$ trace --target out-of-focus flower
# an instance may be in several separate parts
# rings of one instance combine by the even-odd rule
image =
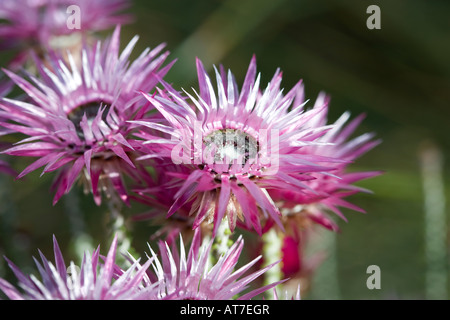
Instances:
[[[3,160],[0,160],[0,172],[6,174],[13,176],[14,176],[18,173],[13,169],[12,169],[10,164],[7,162]]]
[[[306,247],[311,243],[311,233],[315,232],[309,228],[307,229],[301,230],[296,226],[292,224],[288,234],[278,233],[278,236],[282,238],[281,256],[282,254],[281,268],[282,276],[290,279],[282,287],[287,291],[291,291],[300,286],[303,292],[307,292],[311,286],[311,282],[315,272],[320,265],[326,258],[326,252],[306,252]]]
[[[129,0],[1,0],[0,5],[0,18],[2,22],[0,26],[0,50],[11,49],[20,51],[9,67],[15,70],[15,66],[20,66],[29,59],[29,53],[30,49],[44,55],[48,48],[63,51],[81,47],[82,38],[96,32],[109,29],[119,24],[124,24],[131,21],[131,16],[121,12],[131,5]],[[75,19],[79,21],[71,21]]]
[[[200,90],[195,97],[186,92],[191,103],[163,80],[168,96],[154,96],[143,93],[165,118],[166,122],[146,121],[133,121],[138,125],[170,135],[165,144],[160,138],[157,144],[149,144],[149,157],[159,156],[172,159],[174,163],[189,167],[189,172],[176,175],[183,184],[175,195],[174,201],[168,213],[169,217],[189,201],[194,201],[196,217],[194,223],[194,228],[198,227],[203,221],[214,222],[214,235],[223,218],[228,217],[230,230],[234,230],[237,220],[241,220],[248,228],[252,228],[262,234],[260,218],[270,219],[281,225],[279,210],[268,193],[268,189],[293,190],[300,192],[310,187],[304,182],[313,179],[311,172],[319,176],[334,168],[335,164],[342,161],[338,157],[317,155],[314,149],[305,147],[320,144],[319,139],[332,127],[325,125],[314,125],[309,121],[326,110],[326,101],[318,101],[315,109],[304,111],[303,87],[300,81],[285,96],[280,88],[282,74],[278,69],[264,91],[260,92],[260,75],[256,76],[256,60],[254,56],[249,66],[242,88],[239,93],[237,84],[232,73],[216,69],[217,94],[201,61],[197,59],[198,78]],[[149,135],[149,139],[154,139],[154,135]]]
[[[153,272],[148,271],[144,283],[150,290],[143,290],[139,298],[149,300],[161,300],[165,299],[180,300],[228,300],[234,298],[241,300],[251,299],[283,282],[284,280],[273,283],[266,286],[254,289],[244,294],[244,290],[257,278],[274,266],[276,262],[252,273],[248,272],[251,268],[261,257],[255,259],[236,270],[236,267],[244,245],[244,241],[241,235],[237,240],[225,253],[218,258],[217,262],[210,266],[210,255],[213,241],[202,240],[200,231],[196,228],[187,256],[182,239],[180,241],[180,251],[177,250],[175,244],[170,248],[166,242],[159,241],[159,257],[150,247],[152,262]],[[157,284],[155,288],[150,285]]]
[[[55,57],[50,60],[52,67],[51,71],[37,59],[40,78],[29,75],[31,82],[7,70],[9,76],[28,96],[29,102],[5,98],[0,101],[0,118],[6,119],[0,123],[4,128],[24,134],[26,137],[4,153],[15,156],[37,157],[39,158],[19,174],[19,178],[45,165],[43,173],[60,170],[53,187],[56,191],[54,203],[64,194],[68,192],[80,175],[85,184],[86,192],[91,191],[97,204],[101,203],[101,190],[105,191],[107,196],[119,196],[126,204],[128,200],[127,190],[123,180],[123,174],[135,179],[137,174],[135,158],[139,155],[140,144],[132,136],[133,129],[127,120],[140,120],[152,107],[136,90],[150,91],[167,72],[173,63],[161,68],[169,52],[159,55],[165,45],[161,45],[151,50],[147,48],[132,63],[128,60],[139,37],[134,37],[119,55],[120,26],[118,26],[109,40],[104,43],[98,42],[96,46],[86,46],[82,53],[82,64],[78,68],[69,54],[67,63]]]
[[[267,274],[265,281],[277,281],[274,279],[287,279],[284,283],[276,288],[278,293],[282,293],[282,299],[288,297],[283,293],[287,293],[289,297],[296,297],[297,290],[300,286],[302,295],[307,294],[312,285],[312,281],[316,271],[327,257],[327,252],[324,250],[313,250],[315,241],[321,241],[317,237],[317,230],[314,228],[303,228],[296,225],[296,221],[290,220],[289,225],[285,225],[285,232],[282,232],[272,224],[267,224],[263,227],[264,232],[262,237],[255,237],[245,245],[250,259],[262,255],[263,257],[259,265],[255,265],[256,269],[265,263],[279,259],[279,268],[275,270],[270,270],[271,274]]]
[[[268,191],[274,200],[282,209],[285,219],[296,219],[298,226],[307,225],[308,221],[312,221],[332,230],[338,230],[337,224],[329,218],[327,212],[332,211],[347,222],[346,218],[338,207],[344,207],[361,212],[365,212],[363,209],[345,200],[349,196],[361,192],[371,192],[368,190],[353,184],[358,181],[379,175],[382,171],[351,172],[348,167],[350,163],[354,163],[357,158],[380,143],[380,140],[373,140],[374,133],[365,133],[352,139],[348,139],[364,118],[364,113],[347,124],[351,113],[345,112],[334,124],[331,130],[318,139],[323,145],[305,147],[309,152],[323,156],[333,156],[347,161],[338,163],[333,170],[329,171],[329,175],[310,174],[314,179],[305,182],[309,188],[301,193],[291,189],[272,189]],[[311,120],[318,126],[326,125],[327,119],[327,110]],[[321,94],[318,99],[326,100],[325,94]]]
[[[103,264],[99,262],[100,246],[95,250],[92,255],[86,252],[80,267],[76,266],[73,262],[67,267],[60,249],[55,237],[53,238],[55,263],[50,262],[39,250],[42,264],[34,259],[40,274],[41,280],[32,274],[27,276],[12,262],[7,259],[9,265],[19,282],[20,290],[5,280],[0,278],[0,288],[9,299],[14,300],[123,300],[136,299],[144,288],[143,282],[146,272],[152,261],[148,260],[145,264],[140,265],[138,260],[126,270],[121,270],[120,276],[117,275],[115,262],[117,246],[117,238],[114,239]]]

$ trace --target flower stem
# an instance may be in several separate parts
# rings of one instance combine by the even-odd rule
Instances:
[[[266,265],[273,263],[281,259],[282,241],[274,229],[270,229],[268,232],[264,233],[262,237],[263,245],[263,258]],[[277,264],[265,273],[264,285],[268,285],[281,280],[282,278],[282,274],[280,264]],[[267,299],[273,298],[273,294],[271,291],[267,291]]]
[[[83,215],[81,211],[80,204],[79,194],[73,189],[64,197],[64,201],[65,211],[68,217],[70,224],[70,230],[74,239],[73,244],[75,253],[77,258],[81,261],[86,250],[93,251],[92,238],[86,233],[86,229]]]
[[[447,285],[448,281],[447,270],[447,229],[445,203],[445,187],[443,177],[443,156],[441,150],[433,144],[429,143],[422,148],[420,155],[424,197],[425,243],[426,270],[425,285],[425,290],[426,298],[431,300],[442,299],[447,299],[448,293]]]
[[[215,264],[223,254],[225,254],[232,245],[234,241],[230,237],[232,233],[229,228],[227,219],[223,219],[218,228],[217,233],[214,239],[210,256],[211,263]]]
[[[132,243],[130,234],[127,229],[125,222],[125,218],[122,212],[122,203],[113,199],[108,199],[107,203],[110,215],[111,222],[110,225],[111,241],[116,235],[118,243],[117,251],[118,253],[117,258],[119,263],[124,262],[125,258],[120,254],[126,254],[127,252],[134,253],[131,243]]]

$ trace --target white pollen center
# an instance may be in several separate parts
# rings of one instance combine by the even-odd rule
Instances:
[[[235,164],[241,164],[243,165],[247,163],[251,160],[255,160],[258,154],[258,143],[256,139],[241,130],[231,129],[221,129],[213,132],[203,139],[205,156],[208,163]]]

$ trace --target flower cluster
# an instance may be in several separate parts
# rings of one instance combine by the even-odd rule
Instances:
[[[115,236],[106,257],[100,255],[100,246],[91,254],[86,251],[79,267],[72,260],[67,267],[55,236],[53,239],[55,264],[51,262],[39,251],[42,264],[35,260],[42,282],[33,275],[26,275],[12,262],[7,260],[9,265],[19,282],[20,290],[4,279],[0,279],[0,289],[12,300],[175,300],[227,300],[239,295],[239,299],[249,299],[280,284],[276,283],[242,294],[246,286],[275,265],[269,265],[262,269],[244,276],[260,257],[254,260],[237,270],[234,270],[245,242],[240,237],[214,265],[209,266],[212,241],[202,242],[199,231],[196,231],[187,255],[181,238],[179,251],[175,248],[172,252],[167,243],[159,243],[161,261],[156,253],[149,247],[151,256],[144,264],[140,264],[140,260],[129,256],[130,266],[124,271],[116,262],[118,241]],[[100,265],[101,259],[105,261]]]
[[[159,256],[150,248],[147,262],[142,264],[130,254],[126,258],[132,264],[125,270],[116,259],[117,243],[126,240],[116,236],[106,257],[100,260],[99,248],[92,254],[86,252],[79,268],[73,261],[67,268],[58,244],[54,238],[55,265],[40,254],[42,263],[36,262],[42,280],[24,274],[8,259],[9,264],[20,284],[22,291],[0,278],[0,289],[11,299],[234,299],[250,299],[281,285],[289,278],[309,278],[322,259],[304,257],[303,249],[310,229],[321,225],[336,232],[338,225],[329,215],[330,211],[346,220],[339,207],[365,212],[345,199],[352,194],[369,191],[353,184],[358,181],[378,175],[380,171],[350,172],[348,166],[380,142],[371,132],[352,138],[364,115],[351,120],[348,111],[332,124],[328,122],[329,97],[321,92],[310,108],[301,80],[286,93],[282,87],[282,72],[278,68],[268,84],[263,84],[253,55],[242,84],[224,66],[214,67],[212,78],[200,59],[196,60],[198,88],[187,91],[163,80],[176,61],[166,62],[169,55],[163,44],[145,50],[132,61],[131,56],[138,39],[135,35],[121,51],[120,26],[131,18],[119,12],[131,4],[124,0],[104,1],[26,0],[31,4],[24,14],[22,1],[5,0],[0,3],[0,38],[8,39],[2,49],[18,49],[21,53],[4,71],[11,81],[0,85],[0,124],[2,136],[12,133],[21,138],[11,146],[4,146],[2,154],[35,159],[18,174],[17,179],[43,167],[42,174],[54,174],[54,205],[80,181],[97,205],[106,202],[120,208],[121,203],[131,206],[134,201],[148,206],[148,211],[135,216],[134,221],[151,220],[161,228],[149,238],[159,241]],[[270,232],[280,244],[278,254],[281,261],[277,279],[258,287],[256,279],[273,269],[280,261],[274,261],[263,248],[265,239]],[[236,270],[245,239],[239,233],[244,230],[254,235],[257,257]],[[67,28],[66,8],[75,4],[83,13],[82,27],[75,30]],[[92,33],[112,27],[116,28],[107,39],[94,39]],[[11,82],[26,94],[10,97]],[[191,246],[186,256],[183,239],[192,238]],[[2,162],[0,170],[13,174],[12,169]],[[251,292],[243,293],[251,283],[257,286]],[[300,288],[291,296],[300,299]],[[175,247],[180,237],[180,251]],[[274,298],[281,296],[275,290]]]

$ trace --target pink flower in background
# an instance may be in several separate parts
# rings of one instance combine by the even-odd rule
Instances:
[[[132,4],[128,0],[1,0],[0,5],[0,41],[0,49],[10,49],[19,50],[19,54],[9,67],[15,69],[15,65],[20,66],[28,57],[28,50],[33,49],[40,53],[46,52],[47,48],[60,49],[69,49],[80,45],[82,36],[86,36],[96,32],[112,28],[119,24],[124,24],[131,21],[131,16],[121,12]],[[79,9],[79,25],[71,26],[71,16],[75,11],[70,10],[74,5]]]
[[[126,270],[120,270],[120,276],[116,276],[118,267],[115,263],[117,246],[117,238],[114,238],[103,265],[99,261],[99,246],[92,255],[86,252],[79,268],[72,261],[67,267],[55,237],[53,238],[55,263],[50,262],[39,250],[42,264],[35,260],[41,279],[33,275],[26,275],[12,262],[7,259],[9,265],[19,282],[20,289],[15,287],[5,280],[0,278],[0,288],[9,299],[14,300],[125,300],[136,299],[144,288],[143,279],[150,264],[151,259],[141,266],[138,260]]]
[[[338,164],[329,173],[333,175],[323,175],[311,174],[314,179],[305,182],[310,188],[301,194],[295,190],[283,189],[273,189],[269,191],[273,199],[279,204],[286,216],[301,215],[331,230],[338,230],[336,223],[328,217],[327,212],[332,211],[347,222],[339,207],[344,207],[361,212],[365,212],[363,209],[345,200],[349,196],[361,192],[371,192],[368,190],[353,184],[358,181],[380,175],[381,171],[367,171],[357,172],[349,171],[349,164],[354,163],[356,159],[379,144],[381,140],[373,140],[374,133],[366,133],[351,139],[349,138],[359,126],[366,115],[362,114],[348,123],[350,112],[345,112],[334,124],[332,129],[318,139],[323,145],[305,147],[309,152],[323,156],[334,156],[347,161]],[[327,120],[327,111],[310,120],[318,126],[326,125]],[[326,100],[325,94],[321,94],[318,99]]]
[[[310,290],[314,274],[321,264],[326,258],[326,252],[306,252],[307,245],[312,242],[312,231],[309,229],[299,230],[297,226],[292,225],[289,231],[289,234],[278,234],[282,241],[281,254],[282,259],[281,264],[281,271],[284,277],[289,279],[284,286],[286,288],[297,288],[299,285],[304,293]]]
[[[187,202],[193,200],[196,213],[194,228],[198,227],[203,221],[214,222],[214,234],[224,217],[228,218],[230,230],[234,230],[238,219],[261,234],[260,218],[271,219],[281,225],[279,210],[268,193],[268,189],[294,190],[301,192],[310,187],[304,182],[313,179],[311,172],[319,176],[332,169],[342,160],[334,156],[324,156],[316,154],[312,148],[305,147],[317,145],[320,137],[330,130],[330,126],[313,124],[310,120],[326,110],[326,102],[317,102],[317,107],[308,111],[304,110],[303,89],[301,81],[285,95],[280,88],[282,73],[278,70],[263,92],[260,91],[260,75],[256,76],[256,60],[253,56],[240,92],[232,72],[216,71],[217,93],[200,60],[197,60],[197,65],[200,93],[195,93],[195,97],[186,92],[191,103],[170,86],[162,80],[168,95],[154,95],[144,94],[165,118],[166,121],[133,121],[135,124],[170,135],[165,144],[162,137],[154,144],[148,144],[150,157],[160,156],[190,168],[188,173],[173,173],[183,184],[176,194],[168,215],[172,215]],[[148,140],[154,140],[155,136],[149,134]],[[145,138],[144,133],[139,136]]]
[[[69,191],[76,180],[81,176],[87,192],[91,191],[97,204],[101,202],[101,190],[105,191],[107,196],[118,196],[127,204],[128,196],[122,175],[126,174],[132,178],[138,179],[135,161],[141,145],[131,137],[132,129],[127,120],[139,120],[151,109],[149,104],[136,90],[151,91],[173,64],[161,68],[169,52],[159,55],[164,45],[159,46],[151,50],[147,48],[133,62],[128,60],[138,39],[137,35],[131,40],[123,51],[119,54],[120,27],[117,27],[110,39],[91,47],[85,47],[82,53],[82,64],[78,68],[69,53],[68,62],[52,57],[50,70],[38,60],[36,64],[41,78],[28,74],[30,81],[6,70],[10,78],[27,94],[29,102],[7,98],[3,98],[0,103],[0,118],[5,119],[0,123],[6,129],[24,134],[25,138],[4,152],[14,156],[35,157],[39,158],[19,174],[19,178],[43,166],[43,174],[55,170],[59,172],[54,184],[55,193],[54,204],[61,196]]]
[[[17,172],[13,169],[12,169],[10,164],[6,161],[2,160],[0,160],[0,172],[8,175],[13,176],[17,175]]]
[[[285,280],[280,281],[258,288],[254,289],[249,292],[242,294],[252,282],[274,266],[277,262],[267,266],[253,273],[248,273],[252,266],[259,260],[261,256],[236,269],[244,245],[244,241],[241,235],[234,244],[214,263],[209,262],[213,241],[202,241],[200,231],[196,228],[192,242],[186,256],[184,245],[181,236],[179,252],[174,245],[171,250],[166,242],[159,241],[159,256],[150,248],[152,260],[152,265],[154,272],[147,271],[148,277],[145,282],[146,287],[152,290],[143,290],[140,298],[147,300],[160,300],[164,299],[179,300],[228,300],[234,298],[241,300],[250,299],[264,292],[273,288]],[[152,283],[157,283],[157,289],[151,287]]]

